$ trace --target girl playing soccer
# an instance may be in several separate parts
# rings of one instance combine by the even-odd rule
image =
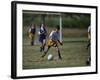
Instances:
[[[52,46],[56,48],[58,53],[59,59],[63,59],[62,58],[60,53],[59,44],[62,45],[62,44],[59,39],[59,33],[60,27],[59,26],[55,26],[57,27],[50,33],[49,38],[47,45],[46,51],[45,49],[43,56],[42,54],[42,57],[44,57]]]

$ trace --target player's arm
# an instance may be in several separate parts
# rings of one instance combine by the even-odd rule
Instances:
[[[31,28],[29,28],[28,32],[30,33],[31,32]]]
[[[30,27],[27,34],[30,35],[31,33],[31,29]]]
[[[40,33],[43,34],[47,35],[47,31],[45,30]]]
[[[44,31],[40,31],[40,34],[44,34],[46,32]]]

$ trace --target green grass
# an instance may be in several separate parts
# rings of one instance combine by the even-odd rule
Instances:
[[[65,67],[73,67],[84,66],[88,66],[86,65],[86,61],[88,57],[89,55],[90,57],[90,53],[89,50],[86,49],[87,41],[86,33],[87,35],[87,33],[85,29],[66,29],[68,28],[63,29],[63,46],[60,46],[61,53],[62,57],[62,60],[56,60],[48,61],[47,58],[48,54],[53,54],[53,56],[58,56],[56,51],[54,47],[51,48],[47,55],[43,58],[41,58],[41,55],[44,54],[40,52],[40,44],[38,43],[37,39],[38,41],[37,33],[36,35],[35,39],[36,38],[35,42],[37,41],[38,44],[34,45],[36,46],[30,46],[30,41],[27,34],[28,28],[29,27],[24,27],[23,30],[23,69],[33,69],[46,68],[50,68]],[[49,32],[50,34],[51,28],[46,29],[48,30],[48,34]]]
[[[43,58],[41,58],[41,55],[44,53],[39,52],[40,48],[40,45],[39,44],[34,46],[30,46],[29,41],[29,40],[28,38],[24,39],[23,44],[23,69],[34,69],[45,68],[49,68],[64,67],[73,67],[82,66],[86,66],[85,60],[86,62],[88,55],[89,57],[89,52],[90,51],[86,50],[85,46],[86,48],[86,44],[85,40],[84,42],[78,42],[80,41],[74,42],[67,41],[63,43],[63,46],[60,46],[62,58],[64,59],[60,60],[57,60],[59,61],[55,60],[49,61],[47,60],[47,56],[49,53],[54,55],[52,56],[58,56],[56,51],[54,47],[51,48],[47,55]]]

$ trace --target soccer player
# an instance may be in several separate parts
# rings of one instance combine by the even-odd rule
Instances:
[[[88,43],[86,47],[87,50],[90,46],[91,44],[91,26],[89,26],[88,29]],[[91,61],[91,57],[89,56],[87,59],[86,64],[89,65],[90,65]]]
[[[43,51],[46,44],[46,40],[47,32],[44,24],[42,24],[40,25],[39,34],[39,42],[41,43],[40,52],[42,52]]]
[[[35,35],[36,31],[35,24],[32,24],[29,29],[29,35],[30,41],[30,45],[33,46],[34,44]]]
[[[52,46],[56,48],[58,53],[59,59],[63,59],[62,58],[60,53],[59,44],[62,45],[62,42],[60,42],[59,37],[59,33],[60,27],[57,25],[55,29],[50,33],[49,38],[47,45],[47,48],[45,50],[43,55],[41,56],[44,57]]]

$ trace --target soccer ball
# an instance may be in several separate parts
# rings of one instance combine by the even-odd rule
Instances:
[[[51,54],[49,54],[47,58],[49,61],[52,60],[53,60],[53,55]]]

